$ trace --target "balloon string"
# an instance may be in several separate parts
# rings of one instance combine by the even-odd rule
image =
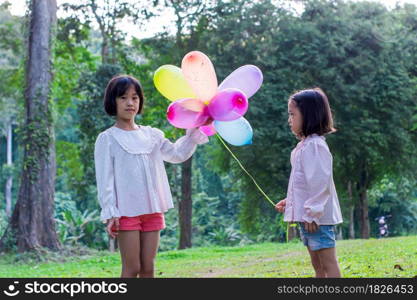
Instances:
[[[252,180],[258,189],[269,202],[274,206],[275,206],[274,202],[271,200],[261,188],[253,177],[244,167],[240,161],[234,154],[231,150],[226,144],[217,132],[216,135],[221,142],[224,146],[230,153],[234,159],[238,162],[239,165],[242,169]]]
[[[216,135],[221,142],[224,146],[230,153],[234,159],[238,162],[239,165],[246,174],[251,178],[258,189],[273,206],[275,207],[275,205],[273,202],[265,193],[260,187],[257,183],[255,179],[253,177],[243,166],[240,161],[234,154],[223,140],[217,132]],[[289,233],[290,227],[292,227],[296,224],[291,224],[287,223],[286,236],[286,241],[288,244],[289,240]]]

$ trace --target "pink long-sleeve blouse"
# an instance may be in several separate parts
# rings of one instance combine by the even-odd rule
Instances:
[[[307,137],[296,145],[291,154],[291,164],[292,168],[287,193],[284,221],[289,222],[314,222],[318,225],[335,225],[343,222],[337,194],[333,179],[332,162],[332,156],[324,137],[314,134]]]

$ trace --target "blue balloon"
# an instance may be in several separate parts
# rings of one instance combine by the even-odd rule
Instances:
[[[215,120],[213,123],[216,130],[224,140],[225,140],[230,144],[236,146],[241,146],[245,145],[252,144],[253,132],[252,128],[250,124],[244,117],[239,117],[241,118],[231,121],[221,121]]]

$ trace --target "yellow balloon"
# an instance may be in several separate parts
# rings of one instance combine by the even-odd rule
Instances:
[[[165,97],[172,101],[173,101],[185,98],[196,98],[196,94],[195,94],[186,80],[183,74],[181,69],[173,65],[163,65],[156,70],[154,74],[154,83],[158,91]]]
[[[202,100],[207,104],[216,94],[218,85],[217,79],[214,67],[212,63],[208,57],[203,53],[199,51],[192,51],[185,55],[182,61],[182,70],[185,77],[192,89],[197,95],[198,98]]]

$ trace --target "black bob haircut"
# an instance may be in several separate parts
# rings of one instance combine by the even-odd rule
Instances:
[[[324,135],[336,132],[336,130],[333,126],[333,119],[328,99],[324,92],[319,88],[313,88],[299,91],[290,96],[289,101],[294,101],[303,118],[301,135],[306,137],[312,134]]]
[[[143,109],[144,99],[143,91],[141,85],[137,79],[132,76],[126,75],[119,75],[112,78],[107,85],[105,90],[104,101],[104,108],[107,114],[111,116],[117,116],[117,109],[116,98],[124,95],[132,85],[135,89],[137,94],[140,100],[138,113],[136,114],[141,114]]]

